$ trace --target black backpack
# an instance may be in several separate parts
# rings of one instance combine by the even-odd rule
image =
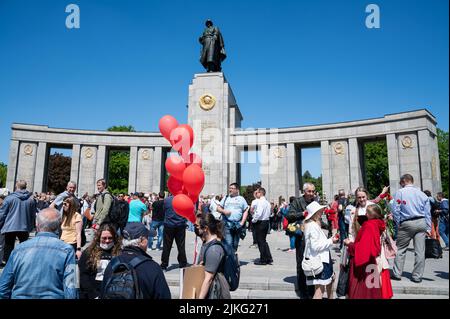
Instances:
[[[103,287],[100,298],[103,299],[143,299],[143,295],[140,289],[135,268],[142,263],[150,259],[144,256],[136,256],[129,262],[122,262],[118,256],[112,259],[111,262],[112,273],[110,277]]]
[[[215,245],[220,245],[223,249],[225,254],[220,264],[218,272],[222,272],[229,285],[230,291],[235,291],[239,287],[240,275],[240,266],[238,258],[237,253],[235,253],[232,247],[228,245],[221,242],[217,241],[206,249],[203,258],[206,258],[206,254],[209,248]]]
[[[104,198],[106,194],[112,197],[112,201],[107,215],[105,218],[104,222],[110,223],[114,225],[118,229],[123,230],[127,224],[129,212],[129,204],[125,201],[121,201],[116,198],[107,192],[102,195],[102,202],[104,202]]]

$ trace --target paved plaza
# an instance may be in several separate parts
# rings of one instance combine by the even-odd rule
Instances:
[[[252,233],[248,232],[245,240],[241,242],[238,250],[241,267],[241,277],[239,289],[231,293],[233,299],[298,299],[296,292],[296,265],[295,252],[288,252],[289,244],[288,237],[282,232],[273,231],[267,237],[274,261],[271,266],[258,266],[253,263],[255,259],[259,258],[259,249],[251,247],[252,241]],[[427,259],[423,281],[419,284],[414,283],[409,280],[413,266],[414,253],[411,246],[408,251],[402,281],[392,281],[394,299],[449,299],[449,252],[444,250],[442,259]],[[179,299],[179,271],[177,259],[177,250],[175,242],[170,255],[169,267],[165,275],[174,299]],[[193,262],[195,237],[194,233],[186,231],[186,252],[189,264]],[[338,273],[339,252],[333,248],[332,253],[336,275]],[[162,251],[148,250],[148,253],[159,265]],[[88,242],[92,237],[92,230],[87,230],[87,236]],[[336,284],[335,280],[334,289]]]
[[[249,247],[252,243],[252,233],[248,232],[245,240],[240,242],[238,251],[241,264],[241,277],[239,289],[232,293],[232,298],[255,299],[261,298],[274,299],[298,299],[295,289],[296,283],[296,265],[295,252],[291,253],[287,251],[289,247],[288,237],[282,232],[273,231],[267,237],[274,261],[273,265],[267,266],[258,266],[253,264],[254,259],[259,258],[259,249]],[[395,299],[449,299],[449,251],[444,251],[442,259],[427,259],[423,281],[419,284],[411,282],[409,278],[413,267],[414,259],[412,245],[408,251],[402,281],[392,281],[393,290]],[[168,270],[165,274],[172,293],[172,298],[179,298],[179,273],[176,244],[171,252]],[[195,237],[192,232],[186,232],[186,249],[188,262],[192,263],[194,254],[194,243]],[[338,275],[339,259],[338,252],[333,249],[332,254],[335,271]],[[147,252],[160,264],[161,251],[151,250]],[[335,280],[334,289],[337,282]]]

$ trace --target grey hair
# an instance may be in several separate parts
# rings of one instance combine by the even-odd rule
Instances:
[[[50,232],[55,233],[60,230],[60,228],[62,221],[62,215],[56,210],[52,208],[47,208],[38,213],[36,217],[36,226],[39,232]],[[48,216],[48,212],[53,212],[56,214],[52,215]]]
[[[311,182],[307,182],[303,184],[303,192],[306,191],[307,188],[312,187],[315,189],[315,188],[314,184],[310,183]]]
[[[77,183],[73,181],[69,181],[67,185],[68,186],[72,184],[73,185],[76,187],[77,187]]]
[[[122,238],[122,249],[126,247],[139,247],[139,245],[142,241],[143,240],[141,239],[145,237],[141,237],[140,238],[128,240],[124,238],[123,240]]]

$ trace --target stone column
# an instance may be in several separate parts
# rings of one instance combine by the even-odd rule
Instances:
[[[152,175],[153,173],[152,182],[152,192],[158,193],[164,189],[164,185],[161,185],[164,178],[162,175],[163,172],[162,165],[165,165],[165,163],[162,163],[162,147],[156,147],[154,148],[153,159],[153,168]]]
[[[434,195],[439,191],[441,191],[441,187],[440,174],[437,174],[437,169],[439,161],[439,156],[438,152],[435,152],[435,145],[436,143],[433,134],[427,130],[422,130],[418,132],[418,138],[420,165],[422,181],[422,186],[423,190],[429,190]]]
[[[153,184],[152,184],[154,176],[153,171],[154,167],[153,166],[154,150],[150,148],[140,148],[138,151],[137,166],[136,189],[136,191],[140,192],[149,193],[153,191]]]
[[[414,178],[414,183],[417,187],[422,188],[421,177],[421,172],[419,156],[418,138],[416,132],[405,134],[399,134],[397,139],[400,169],[400,176],[407,173],[412,175]]]
[[[300,187],[298,177],[298,163],[295,144],[290,143],[286,146],[287,176],[287,192],[286,199],[288,202],[289,196],[294,196],[299,197],[299,191]]]
[[[287,160],[287,151],[285,145],[271,145],[269,148],[269,164],[267,173],[269,178],[269,190],[270,196],[266,196],[267,199],[276,203],[278,203],[279,195],[286,199],[288,195],[288,188],[287,181],[288,177]]]
[[[321,141],[321,150],[322,172],[322,186],[323,192],[324,193],[327,200],[329,202],[331,197],[332,199],[331,184],[331,177],[330,154],[330,150],[329,141]],[[323,193],[322,195],[323,198]]]
[[[265,188],[266,190],[266,198],[268,198],[270,193],[269,185],[269,173],[268,175],[269,169],[269,148],[267,144],[261,146],[261,155],[260,168],[261,186]]]
[[[96,168],[97,150],[97,146],[81,146],[80,158],[79,181],[78,190],[79,188],[79,194],[83,194],[87,191],[92,196],[96,191]]]
[[[15,190],[16,174],[18,165],[19,155],[19,141],[13,140],[12,140],[10,144],[9,155],[9,160],[7,170],[7,175],[6,186],[11,193]]]
[[[128,191],[128,193],[132,193],[136,192],[136,188],[137,170],[137,162],[138,154],[137,147],[131,147],[130,150],[129,174]]]
[[[102,179],[106,179],[107,178],[106,169],[106,146],[102,145],[101,145],[99,146],[98,147],[97,155],[96,168],[96,180]]]
[[[399,189],[400,174],[399,163],[398,147],[397,142],[397,138],[395,134],[387,134],[386,137],[387,147],[388,159],[389,175],[390,193],[393,194]]]
[[[34,180],[33,192],[37,192],[39,193],[43,191],[44,181],[45,172],[47,165],[47,143],[45,142],[39,142],[37,150],[36,164]]]
[[[350,171],[350,189],[345,189],[346,193],[349,191],[354,191],[358,187],[363,185],[363,173],[361,167],[361,161],[360,157],[361,155],[359,146],[357,138],[350,138],[348,144],[349,142],[349,155],[350,163],[349,161]]]
[[[21,142],[19,149],[19,156],[17,172],[17,176],[16,180],[25,180],[27,183],[27,189],[31,192],[34,188],[34,183],[36,163],[37,152],[37,148],[38,144],[36,143]]]
[[[229,165],[229,174],[227,183],[228,185],[234,182],[238,182],[239,184],[238,177],[238,167],[240,160],[240,152],[236,146],[230,146],[230,150],[229,155],[230,157],[228,167]]]
[[[83,196],[85,194],[80,192],[78,187],[79,181],[80,162],[80,158],[81,146],[78,144],[74,144],[72,148],[71,170],[70,181],[73,181],[77,183],[77,188],[79,196]]]

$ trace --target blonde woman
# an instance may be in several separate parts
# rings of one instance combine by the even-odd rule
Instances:
[[[323,269],[322,272],[314,276],[307,276],[307,285],[315,285],[315,291],[313,299],[322,299],[326,288],[328,300],[332,298],[332,286],[334,279],[333,267],[330,250],[333,244],[339,243],[339,237],[336,233],[332,238],[327,238],[321,228],[321,219],[323,212],[326,207],[319,204],[314,201],[307,206],[307,211],[304,223],[305,252],[304,259],[320,259],[323,265]]]
[[[63,212],[61,230],[62,230],[60,239],[69,244],[74,248],[77,260],[81,257],[81,242],[82,220],[82,216],[77,212],[78,208],[78,204],[74,197],[70,197],[65,199],[63,203]]]

